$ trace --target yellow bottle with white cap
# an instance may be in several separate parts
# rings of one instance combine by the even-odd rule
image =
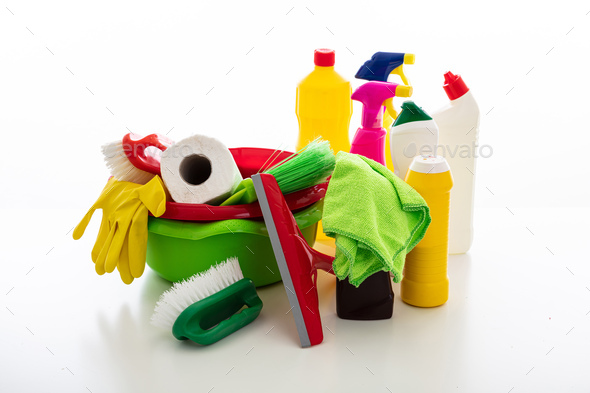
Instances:
[[[449,165],[443,156],[416,156],[410,166],[405,181],[417,191],[424,198],[430,209],[432,221],[424,237],[406,257],[403,278],[401,282],[401,297],[403,301],[411,305],[421,307],[434,307],[442,305],[448,300],[449,288],[449,280],[447,274],[449,221],[450,193],[453,185],[453,181]]]

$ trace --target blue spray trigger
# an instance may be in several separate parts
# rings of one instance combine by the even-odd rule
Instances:
[[[388,76],[397,68],[404,64],[405,53],[385,52],[376,52],[371,58],[371,59],[365,62],[356,73],[355,78],[371,81],[378,81],[387,82]]]

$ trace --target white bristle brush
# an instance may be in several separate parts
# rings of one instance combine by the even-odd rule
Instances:
[[[121,140],[108,143],[102,146],[102,152],[104,156],[105,162],[110,171],[111,175],[120,181],[126,181],[141,184],[145,184],[151,180],[155,175],[160,175],[160,156],[152,154],[147,149],[151,147],[164,151],[175,142],[162,135],[156,134],[152,134],[142,138],[142,137],[136,134],[128,133]]]
[[[262,303],[251,280],[244,278],[237,257],[231,257],[224,262],[214,265],[207,271],[194,275],[186,280],[176,283],[168,290],[162,294],[156,305],[151,321],[154,326],[172,330],[175,337],[180,340],[189,339],[199,344],[206,345],[216,342],[251,322],[258,316],[262,308]],[[248,307],[242,310],[244,306]]]

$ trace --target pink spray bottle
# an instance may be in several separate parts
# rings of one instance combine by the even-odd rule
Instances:
[[[393,96],[406,97],[412,96],[412,87],[389,82],[371,81],[362,85],[352,94],[351,98],[362,103],[363,107],[361,128],[358,129],[354,137],[350,153],[360,154],[377,162],[385,166],[385,140],[387,132],[383,127],[383,116],[384,110],[387,110],[394,120],[397,118],[397,113],[393,107],[392,100]]]
[[[358,129],[354,137],[350,153],[362,155],[375,161],[385,166],[385,144],[387,132],[383,127],[383,115],[385,107],[394,120],[398,116],[393,107],[392,98],[396,96],[409,97],[412,93],[412,87],[388,82],[371,81],[362,85],[352,94],[351,99],[363,102],[362,127]],[[336,302],[337,314],[341,319],[360,320],[379,320],[391,318],[393,311],[394,297],[389,272],[381,271],[369,276],[358,288],[351,284],[348,279],[336,281]]]

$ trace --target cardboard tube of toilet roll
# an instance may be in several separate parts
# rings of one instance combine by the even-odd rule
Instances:
[[[161,168],[162,178],[173,200],[180,203],[207,204],[215,204],[221,202],[231,195],[242,179],[241,175],[232,155],[225,145],[216,139],[201,135],[194,135],[172,145],[162,153],[161,162]]]

